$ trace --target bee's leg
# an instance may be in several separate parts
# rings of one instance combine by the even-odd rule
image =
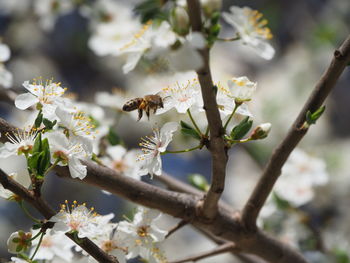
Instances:
[[[157,108],[156,106],[153,110],[153,114],[155,114],[157,110]]]
[[[148,118],[149,121],[150,113],[150,108],[148,105],[145,110],[146,114]]]
[[[141,119],[143,115],[143,111],[140,107],[138,110],[138,120],[136,121],[141,121],[139,120]]]

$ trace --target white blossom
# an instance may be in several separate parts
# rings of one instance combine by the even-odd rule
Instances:
[[[100,224],[99,226],[98,221],[99,215],[94,212],[94,208],[89,209],[83,204],[79,204],[75,201],[73,201],[73,204],[70,208],[67,200],[64,205],[62,203],[60,212],[51,218],[50,221],[55,222],[53,229],[53,231],[65,233],[70,232],[76,231],[79,238],[89,237],[87,238],[93,237],[101,233]]]
[[[8,60],[9,60],[11,53],[9,47],[7,45],[0,42],[0,63],[2,63]]]
[[[124,147],[120,145],[110,146],[106,149],[107,157],[101,158],[104,164],[119,173],[123,175],[131,177],[135,179],[140,179],[140,175],[139,175],[141,167],[140,166],[141,163],[137,161],[137,156],[142,152],[139,150],[133,150],[127,151]]]
[[[283,166],[281,175],[275,186],[274,191],[282,198],[288,201],[295,206],[300,206],[305,204],[312,200],[314,196],[314,187],[325,185],[328,181],[328,176],[325,163],[320,159],[311,156],[299,149],[295,149],[291,154],[284,166]]]
[[[250,47],[259,55],[265,59],[270,60],[274,56],[275,50],[267,41],[273,37],[270,30],[267,26],[266,28],[267,20],[262,18],[262,14],[257,11],[250,8],[246,7],[241,8],[236,6],[230,6],[230,13],[224,12],[223,17],[226,21],[228,23],[237,29],[239,35],[244,44],[246,44]]]
[[[5,44],[1,43],[1,40],[0,42],[0,86],[4,87],[5,88],[9,88],[11,87],[13,82],[13,78],[12,73],[8,71],[5,67],[3,63],[9,60],[11,53],[9,47]]]
[[[186,113],[186,111],[196,104],[199,104],[202,100],[198,79],[188,80],[186,83],[177,83],[171,86],[165,88],[161,91],[161,95],[163,98],[164,108],[157,111],[157,115],[163,113],[173,108],[174,108],[180,113]]]
[[[80,142],[68,139],[64,134],[59,131],[52,131],[54,132],[49,132],[44,135],[48,139],[50,147],[51,157],[51,162],[53,163],[57,160],[59,161],[58,165],[62,165],[63,166],[68,165],[70,174],[73,178],[77,178],[81,179],[85,178],[86,174],[87,174],[87,170],[86,166],[81,163],[81,160],[85,160],[88,159],[89,155],[85,150],[83,146]]]
[[[143,153],[138,158],[141,163],[141,169],[139,175],[145,175],[149,173],[152,177],[152,174],[161,175],[162,171],[162,164],[160,154],[165,151],[168,145],[171,141],[174,133],[178,128],[178,124],[175,122],[170,122],[165,124],[161,129],[155,128],[153,132],[155,134],[152,136],[146,137],[146,139],[142,138],[142,142],[140,144]]]
[[[36,260],[52,260],[56,258],[64,261],[65,262],[71,262],[73,257],[73,253],[71,249],[75,244],[66,236],[62,233],[58,232],[54,233],[54,231],[48,229],[45,234],[40,245],[39,249],[36,254],[35,257]],[[39,238],[35,238],[32,243],[33,247],[30,254],[33,254],[39,242]],[[39,230],[32,230],[32,236],[35,236]]]
[[[122,54],[121,48],[123,47],[132,40],[135,33],[139,31],[142,25],[137,18],[133,16],[132,8],[116,1],[106,0],[95,1],[92,9],[88,11],[89,13],[93,33],[88,43],[89,47],[93,50],[96,55],[100,56],[111,55],[118,56]]]
[[[17,231],[13,233],[12,233],[8,239],[7,242],[8,253],[17,254],[26,251],[31,244],[30,240],[32,236],[31,233],[26,233],[22,231]]]
[[[123,221],[119,223],[118,228],[118,232],[119,236],[128,247],[128,258],[133,258],[139,256],[147,260],[151,257],[154,251],[155,243],[163,241],[167,232],[158,228],[156,225],[156,221],[161,215],[159,211],[139,207],[137,213],[136,213],[132,222]]]
[[[62,96],[66,90],[60,86],[60,83],[56,83],[51,80],[45,80],[45,84],[40,77],[37,81],[36,79],[31,83],[28,81],[24,81],[23,86],[30,92],[18,95],[15,100],[15,106],[20,109],[23,110],[35,105],[40,109],[41,109],[44,117],[50,120],[57,119],[55,113],[58,104],[63,102]]]
[[[242,76],[244,77],[233,78],[230,80],[228,80],[227,84],[231,93],[231,96],[235,99],[236,103],[242,103],[240,102],[250,101],[252,98],[252,96],[256,90],[257,84],[256,82],[251,82],[246,76]]]

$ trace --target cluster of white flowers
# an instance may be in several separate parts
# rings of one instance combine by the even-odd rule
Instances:
[[[116,257],[120,263],[124,263],[128,260],[139,256],[145,260],[162,263],[167,262],[165,257],[158,247],[165,238],[167,231],[162,230],[157,227],[157,219],[162,215],[158,211],[140,207],[135,214],[133,221],[121,221],[118,223],[111,222],[115,214],[110,214],[102,216],[96,213],[93,208],[88,209],[85,204],[78,204],[75,200],[71,206],[70,207],[67,200],[61,207],[60,212],[49,220],[55,223],[52,230],[47,230],[40,243],[38,237],[31,242],[32,237],[40,235],[39,230],[33,230],[27,234],[22,231],[13,232],[8,240],[8,252],[15,254],[20,252],[17,246],[20,246],[23,252],[29,249],[31,257],[39,244],[39,248],[35,255],[35,259],[50,262],[55,262],[55,260],[63,260],[63,262],[77,262],[73,252],[72,247],[78,252],[82,250],[65,235],[65,233],[75,233],[80,238],[88,238],[100,247],[105,252]],[[80,256],[84,256],[83,262],[96,262],[92,257],[83,252]]]

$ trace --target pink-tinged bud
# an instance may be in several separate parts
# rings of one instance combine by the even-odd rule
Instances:
[[[255,128],[250,137],[251,140],[254,140],[263,139],[267,137],[271,129],[271,123],[265,123],[261,124]]]

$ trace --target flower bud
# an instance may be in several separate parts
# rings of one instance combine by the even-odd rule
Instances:
[[[251,140],[254,140],[263,139],[267,137],[271,129],[271,123],[265,123],[261,124],[255,128],[250,137]]]
[[[171,24],[174,31],[180,35],[187,35],[189,31],[190,26],[189,17],[187,12],[184,7],[176,6],[172,11],[172,13],[170,19]]]
[[[222,0],[201,0],[201,4],[203,8],[204,12],[205,15],[209,17],[215,12],[220,10],[222,6]]]
[[[25,233],[22,231],[17,231],[13,233],[12,233],[8,240],[7,239],[8,252],[10,253],[17,254],[25,251],[31,246],[31,242],[30,240],[32,236],[31,232]]]

